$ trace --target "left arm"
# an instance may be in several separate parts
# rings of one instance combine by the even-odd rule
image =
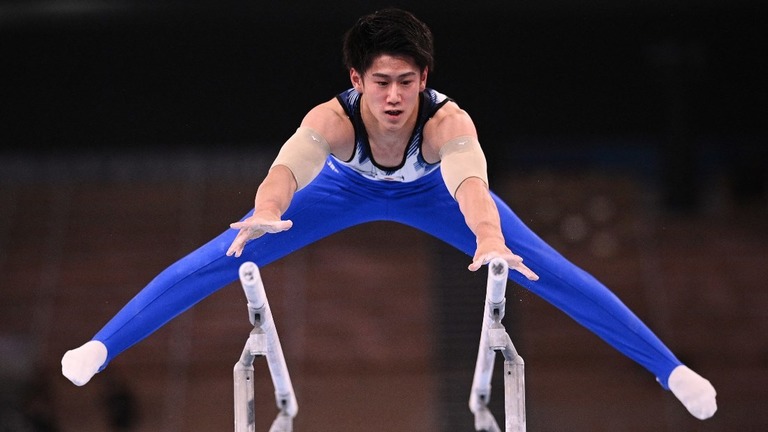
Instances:
[[[521,273],[530,280],[538,280],[538,276],[522,263],[523,259],[512,252],[506,245],[501,226],[499,213],[488,187],[486,159],[478,142],[475,126],[468,114],[453,103],[447,103],[425,127],[425,136],[429,137],[425,147],[425,158],[434,157],[441,161],[441,171],[446,185],[458,204],[467,225],[476,237],[477,247],[469,270],[475,271],[492,259],[498,257],[505,259],[511,268]]]
[[[472,263],[468,267],[470,271],[475,271],[492,259],[498,257],[506,260],[511,268],[521,273],[532,281],[538,280],[538,276],[523,264],[523,259],[519,256],[514,254],[506,245],[501,229],[498,210],[484,181],[477,177],[471,177],[464,180],[458,187],[455,197],[467,224],[476,237],[477,247]]]

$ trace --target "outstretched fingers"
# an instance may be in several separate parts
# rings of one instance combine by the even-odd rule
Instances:
[[[252,217],[242,221],[230,224],[230,228],[240,230],[228,249],[225,255],[230,256],[240,257],[247,242],[260,237],[266,233],[278,233],[292,228],[292,221],[288,220],[267,221],[262,219]]]
[[[539,278],[539,276],[524,264],[523,265],[522,260],[516,265],[510,265],[510,268],[522,274],[528,279],[532,281],[537,281]]]
[[[510,269],[514,270],[524,275],[528,279],[532,281],[538,280],[539,276],[524,264],[522,257],[511,253],[509,254],[505,254],[501,256],[497,254],[487,254],[476,256],[468,268],[471,271],[476,271],[484,265],[488,264],[493,258],[500,257],[506,260]]]
[[[240,257],[246,244],[248,240],[253,238],[257,238],[264,234],[264,231],[258,232],[259,231],[252,232],[246,228],[241,228],[239,232],[231,244],[226,253],[227,257],[228,256]],[[232,227],[233,229],[237,229],[236,227]]]

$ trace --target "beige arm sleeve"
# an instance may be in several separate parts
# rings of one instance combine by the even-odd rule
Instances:
[[[278,154],[271,167],[278,165],[282,165],[288,168],[292,173],[297,183],[297,190],[301,189],[311,182],[319,173],[322,169],[326,159],[330,153],[330,147],[326,140],[316,131],[307,127],[299,127],[296,131],[284,144]]]
[[[477,177],[484,181],[487,186],[488,182],[486,160],[477,138],[470,136],[463,136],[451,140],[445,143],[440,149],[441,169],[443,179],[451,195],[455,197],[456,192],[463,181],[471,177]]]

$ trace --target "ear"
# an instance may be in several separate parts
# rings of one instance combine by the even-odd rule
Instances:
[[[428,75],[428,67],[425,67],[421,74],[420,79],[420,91],[424,91],[426,88],[427,79]]]
[[[350,80],[354,89],[359,93],[363,94],[363,88],[364,88],[362,75],[355,69],[351,68],[349,72],[350,76]]]

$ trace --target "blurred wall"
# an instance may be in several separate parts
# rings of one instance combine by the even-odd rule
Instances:
[[[165,2],[60,0],[56,1],[3,2],[0,6],[0,48],[4,61],[0,134],[3,151],[50,152],[226,146],[246,150],[256,146],[275,149],[294,129],[307,110],[349,86],[340,58],[340,37],[358,16],[389,4],[410,8],[432,27],[436,37],[437,64],[429,84],[456,99],[473,116],[495,173],[518,161],[518,154],[531,146],[536,150],[587,149],[596,141],[617,140],[657,152],[670,206],[689,211],[699,206],[700,178],[709,167],[721,168],[746,199],[764,189],[766,88],[766,29],[759,18],[767,12],[764,3],[755,1],[661,2],[591,2],[577,6],[567,2],[426,2],[272,3],[236,1]]]

